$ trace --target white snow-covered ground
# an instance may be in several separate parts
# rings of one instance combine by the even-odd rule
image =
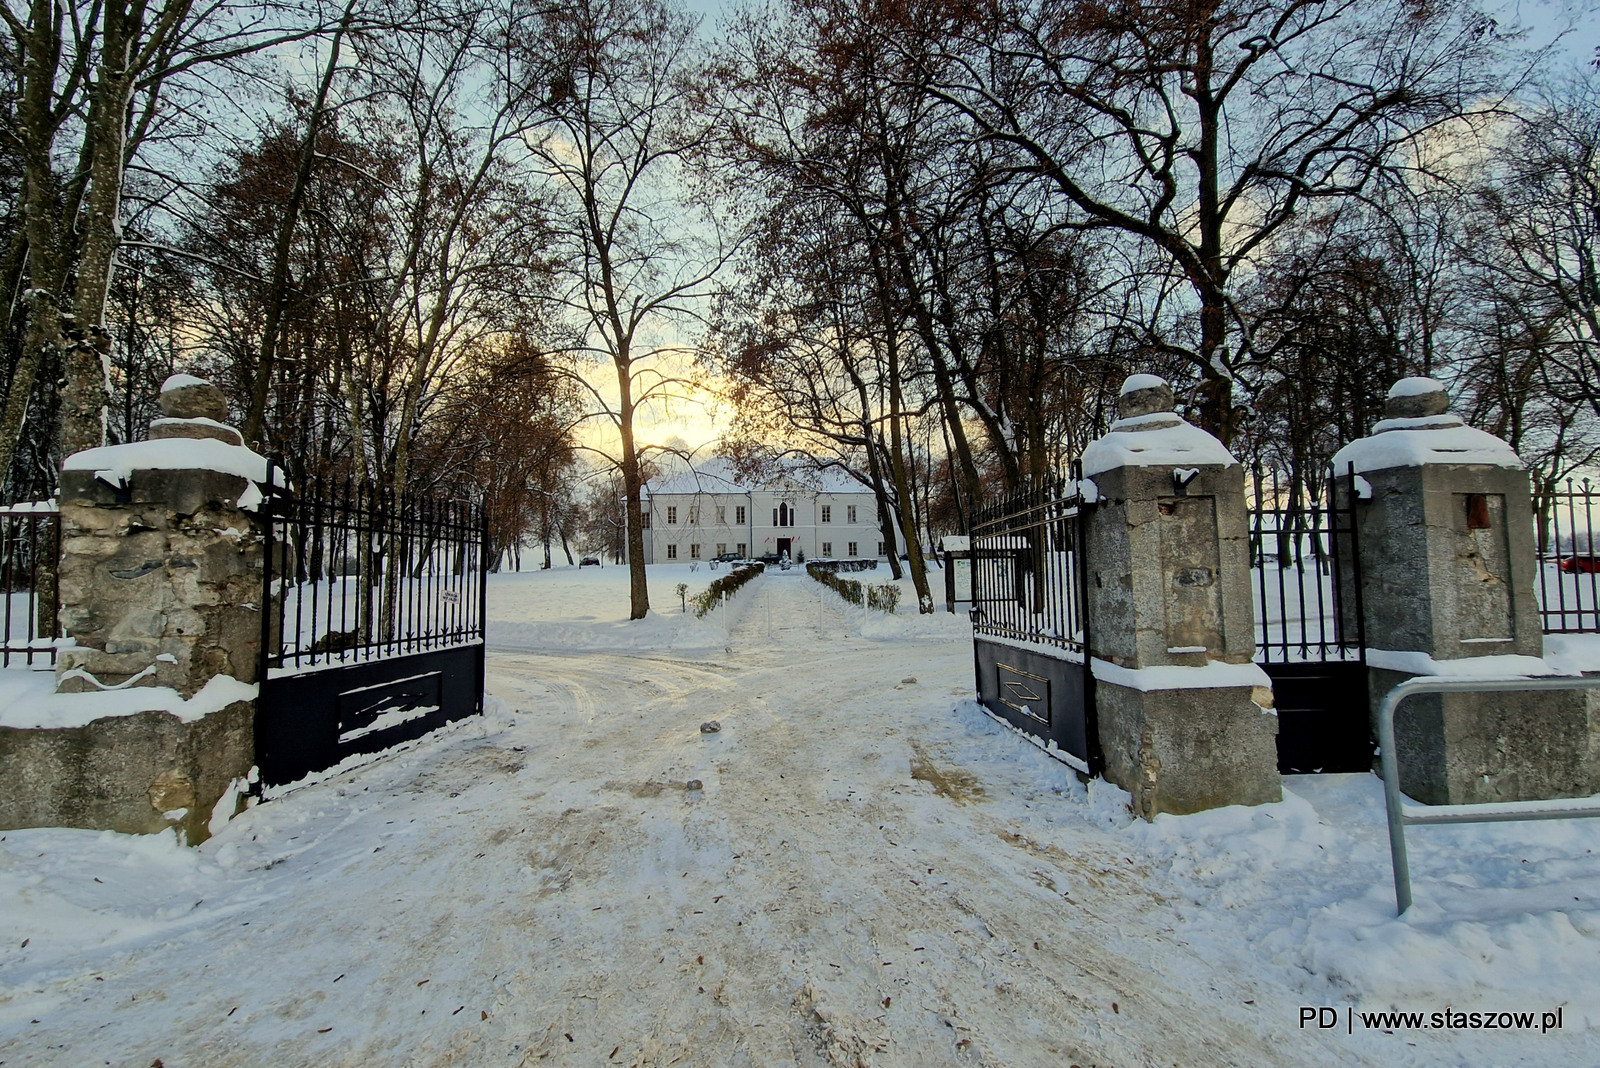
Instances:
[[[653,616],[628,625],[624,569],[568,569],[491,578],[490,712],[357,767],[282,791],[192,850],[170,840],[66,830],[9,831],[0,836],[0,1063],[7,1065],[762,1065],[1595,1065],[1600,1052],[1600,821],[1412,829],[1416,907],[1395,919],[1379,783],[1373,776],[1292,777],[1280,804],[1144,822],[1130,818],[1121,791],[1077,777],[971,703],[972,652],[961,616],[863,618],[797,570],[761,577],[738,594],[724,620],[677,612],[675,583],[700,590],[711,574],[652,568]],[[1534,1012],[1532,1031],[1365,1026],[1354,1011]],[[1330,1007],[1336,1027],[1299,1026],[1303,1010]],[[1562,1027],[1541,1032],[1539,1013],[1560,1010]]]

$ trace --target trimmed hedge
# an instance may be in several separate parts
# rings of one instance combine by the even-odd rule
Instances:
[[[764,572],[764,565],[758,562],[742,562],[735,565],[730,573],[713,581],[706,590],[689,599],[695,603],[697,618],[703,618],[716,604],[722,596],[732,594],[752,579]]]
[[[843,572],[851,572],[876,569],[879,561],[874,557],[867,558],[856,558],[838,559],[826,558],[812,562],[830,571]]]
[[[857,580],[840,578],[831,564],[826,562],[814,562],[807,565],[807,573],[814,579],[834,590],[850,604],[861,605],[864,597],[868,607],[891,614],[895,612],[900,594],[900,587],[892,584],[876,585],[866,585]]]

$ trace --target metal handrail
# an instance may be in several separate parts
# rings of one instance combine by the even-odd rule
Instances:
[[[1507,692],[1590,689],[1600,688],[1600,675],[1592,676],[1442,678],[1435,676],[1421,676],[1402,681],[1388,692],[1380,707],[1378,725],[1381,763],[1398,914],[1403,915],[1412,903],[1409,868],[1404,832],[1405,825],[1421,825],[1600,817],[1600,796],[1588,798],[1430,806],[1434,811],[1407,813],[1402,806],[1393,718],[1401,701],[1418,693]]]

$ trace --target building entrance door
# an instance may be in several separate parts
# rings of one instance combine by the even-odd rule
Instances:
[[[780,556],[784,554],[792,552],[791,546],[792,542],[792,538],[777,538],[777,550]]]

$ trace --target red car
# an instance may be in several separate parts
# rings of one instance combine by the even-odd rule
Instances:
[[[1567,573],[1595,574],[1600,573],[1600,556],[1594,555],[1574,555],[1560,560],[1559,567],[1560,571]]]

